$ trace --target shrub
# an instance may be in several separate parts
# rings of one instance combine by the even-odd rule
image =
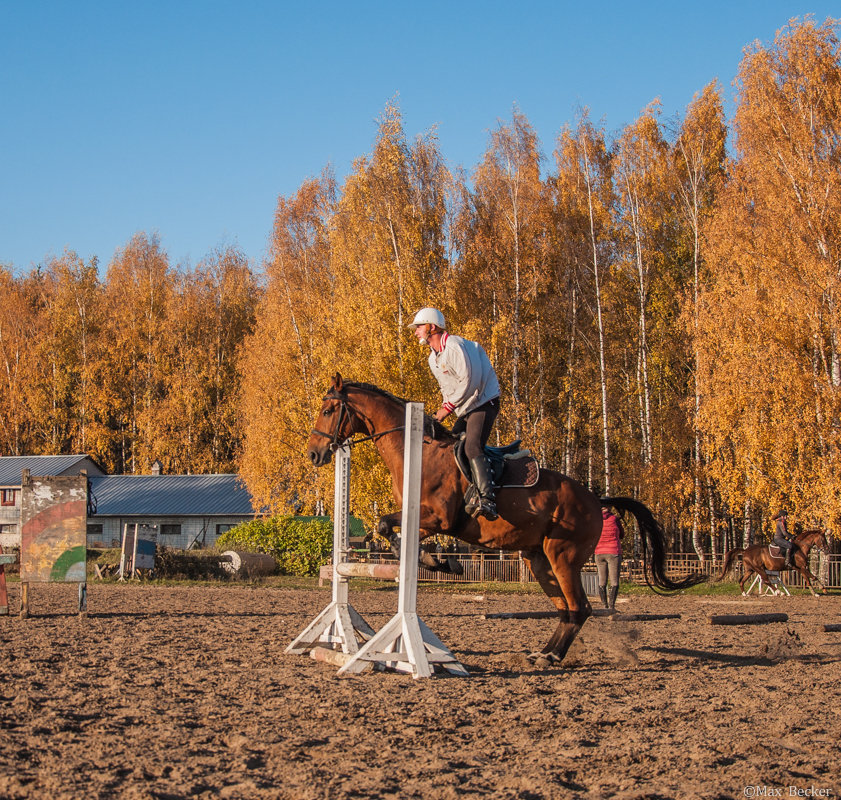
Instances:
[[[242,523],[220,535],[217,541],[217,547],[222,550],[239,550],[247,552],[266,553],[272,555],[277,561],[281,574],[301,576],[317,574],[320,566],[327,563],[332,551],[332,525],[329,519],[286,516],[281,517],[275,516]]]

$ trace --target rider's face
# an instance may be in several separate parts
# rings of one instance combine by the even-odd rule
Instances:
[[[430,324],[424,324],[416,327],[414,331],[414,334],[417,338],[420,344],[424,345],[428,344],[428,337],[430,332],[431,326]]]

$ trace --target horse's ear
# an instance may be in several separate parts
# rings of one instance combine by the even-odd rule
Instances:
[[[342,392],[343,382],[341,374],[338,371],[331,380],[331,388],[338,392]]]

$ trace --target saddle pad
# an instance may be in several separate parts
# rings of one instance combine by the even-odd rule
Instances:
[[[528,454],[523,456],[505,459],[500,484],[502,488],[515,487],[523,487],[527,488],[535,485],[538,481],[540,472],[538,463],[532,455]]]
[[[769,545],[769,553],[772,558],[780,557],[781,553],[781,547],[774,545]]]

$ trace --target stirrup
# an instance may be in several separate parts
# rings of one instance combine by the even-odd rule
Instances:
[[[474,515],[474,519],[483,516],[489,521],[497,520],[499,515],[496,506],[494,502],[482,497]]]

